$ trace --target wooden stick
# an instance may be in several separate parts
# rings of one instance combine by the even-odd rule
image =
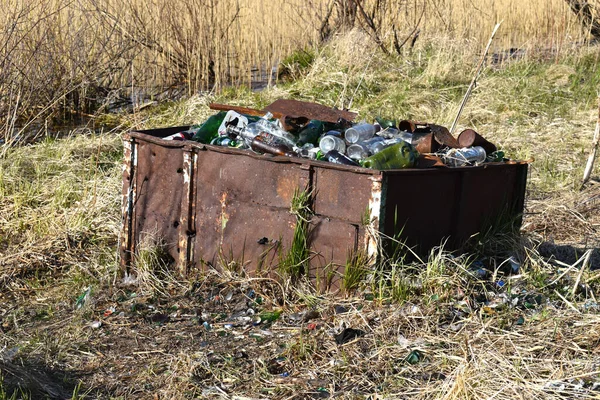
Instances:
[[[450,131],[451,135],[455,129],[460,116],[462,112],[471,93],[475,86],[480,73],[492,43],[494,37],[496,33],[503,21],[496,24],[490,37],[488,43],[480,61],[475,74],[472,80],[462,101],[457,115],[451,127]]]
[[[590,178],[596,156],[600,141],[600,95],[598,99],[599,104],[598,113],[598,117],[592,142],[592,147],[588,158],[586,167],[584,173],[582,184],[582,189],[585,184]]]

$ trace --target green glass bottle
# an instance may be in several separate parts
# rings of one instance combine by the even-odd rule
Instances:
[[[375,118],[377,122],[381,127],[383,131],[385,129],[388,128],[396,128],[396,122],[393,120],[388,119],[380,117],[377,117]]]
[[[222,111],[208,118],[203,124],[199,125],[192,126],[188,131],[193,135],[191,140],[206,144],[209,144],[212,140],[218,136],[218,129],[221,124],[226,116],[227,112]]]
[[[361,164],[363,167],[380,170],[393,169],[409,168],[413,167],[418,156],[418,153],[413,146],[403,141],[399,143],[384,149],[370,157],[361,160]]]
[[[319,139],[324,132],[324,125],[322,121],[316,120],[311,120],[302,130],[298,133],[298,137],[297,146],[301,147],[302,146],[307,143],[310,143],[317,146]]]

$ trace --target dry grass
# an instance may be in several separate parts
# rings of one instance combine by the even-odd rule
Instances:
[[[349,16],[343,13],[355,3],[347,0],[278,1],[182,0],[153,2],[112,0],[85,0],[66,3],[54,0],[45,0],[34,3],[21,0],[9,0],[0,12],[0,131],[4,140],[13,141],[46,134],[48,124],[78,115],[130,103],[138,107],[151,100],[195,94],[200,91],[223,87],[231,83],[248,85],[253,81],[272,82],[272,73],[284,59],[298,49],[308,49],[354,27],[360,27],[377,40],[380,48],[394,53],[394,43],[403,40],[419,29],[421,38],[416,43],[429,43],[431,39],[450,35],[457,40],[455,49],[461,49],[466,41],[481,45],[497,21],[505,21],[496,43],[499,49],[542,47],[567,51],[573,42],[580,42],[585,36],[565,2],[560,0],[537,0],[525,2],[514,0],[488,1],[475,4],[470,0],[362,1],[365,12],[372,16],[372,27],[356,9]],[[349,53],[355,57],[363,52]],[[329,5],[333,7],[327,19]]]
[[[34,145],[6,148],[0,162],[0,301],[0,370],[7,383],[0,385],[0,399],[8,397],[1,391],[18,385],[20,378],[34,373],[59,387],[33,388],[71,393],[79,380],[86,398],[248,398],[299,399],[337,396],[341,398],[533,399],[598,398],[599,292],[598,256],[600,185],[592,182],[582,193],[577,190],[595,120],[598,68],[597,47],[582,47],[562,54],[529,52],[524,58],[486,67],[458,127],[473,127],[515,158],[535,157],[529,182],[523,240],[508,248],[506,254],[456,256],[439,249],[425,261],[412,263],[391,259],[384,269],[358,273],[346,284],[357,291],[338,296],[320,294],[303,282],[261,280],[237,276],[234,270],[177,280],[169,272],[160,251],[160,240],[149,241],[134,269],[137,279],[120,279],[115,258],[120,209],[121,151],[117,135],[86,132],[58,140],[49,138]],[[210,113],[206,104],[214,101],[260,107],[281,96],[311,99],[331,105],[352,103],[363,117],[417,118],[449,125],[468,83],[480,49],[476,40],[440,39],[436,42],[417,42],[413,52],[402,57],[384,56],[367,34],[355,31],[318,49],[309,65],[298,67],[299,80],[258,92],[231,88],[220,94],[203,95],[120,117],[119,123],[144,128],[200,122]],[[249,308],[266,318],[268,311],[282,311],[278,320],[253,325],[244,319]],[[366,334],[346,344],[337,344],[334,337],[348,326]],[[89,286],[91,294],[81,309],[75,309],[76,300]],[[510,255],[520,264],[518,272],[511,271]],[[509,242],[509,238],[497,237],[486,240]]]

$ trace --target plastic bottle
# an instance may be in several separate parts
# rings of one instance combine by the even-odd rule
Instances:
[[[403,141],[401,142],[386,148],[375,154],[361,161],[363,167],[381,170],[407,168],[413,167],[418,156],[418,154],[411,145]]]

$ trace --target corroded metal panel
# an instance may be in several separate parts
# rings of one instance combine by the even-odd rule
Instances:
[[[371,191],[373,186],[373,179],[379,179],[380,175],[361,174],[350,170],[336,169],[321,167],[316,167],[313,186],[314,194],[314,210],[316,214],[343,220],[360,225],[364,220],[369,218],[370,212]]]
[[[283,115],[292,115],[306,117],[311,119],[335,123],[340,118],[350,121],[354,120],[357,114],[349,111],[334,109],[320,104],[295,100],[285,99],[279,99],[264,108],[264,109],[273,113],[277,112]]]
[[[520,215],[523,210],[527,164],[523,163],[490,163],[481,166],[422,170],[384,171],[384,195],[382,231],[389,236],[398,235],[422,255],[426,254],[430,249],[446,241],[446,249],[450,250],[459,249],[470,237],[495,224],[510,221],[517,228],[520,224]]]
[[[136,140],[125,134],[123,139],[124,155],[122,177],[123,181],[122,198],[122,203],[121,230],[119,238],[119,258],[121,269],[127,273],[131,263],[132,255],[135,249],[135,243],[133,239],[134,204],[136,199],[136,181],[135,176],[137,163]]]
[[[273,157],[258,157],[241,154],[234,155],[208,149],[199,151],[196,166],[196,178],[195,261],[216,266],[219,261],[233,262],[251,270],[259,268],[274,256],[273,245],[288,247],[291,242],[296,219],[289,211],[295,191],[304,190],[309,184],[310,172],[300,164],[293,163],[281,157],[275,162]]]
[[[336,290],[340,288],[343,275],[347,260],[359,250],[359,232],[360,228],[358,225],[326,217],[320,217],[316,216],[311,221],[310,236],[311,258],[309,272],[309,277],[317,290]]]
[[[168,252],[174,260],[179,260],[179,237],[178,228],[181,222],[182,200],[184,193],[184,182],[183,153],[181,147],[166,147],[146,141],[140,141],[137,147],[136,198],[133,208],[135,216],[134,225],[134,241],[138,244],[148,241],[148,244],[158,244],[165,245]]]

